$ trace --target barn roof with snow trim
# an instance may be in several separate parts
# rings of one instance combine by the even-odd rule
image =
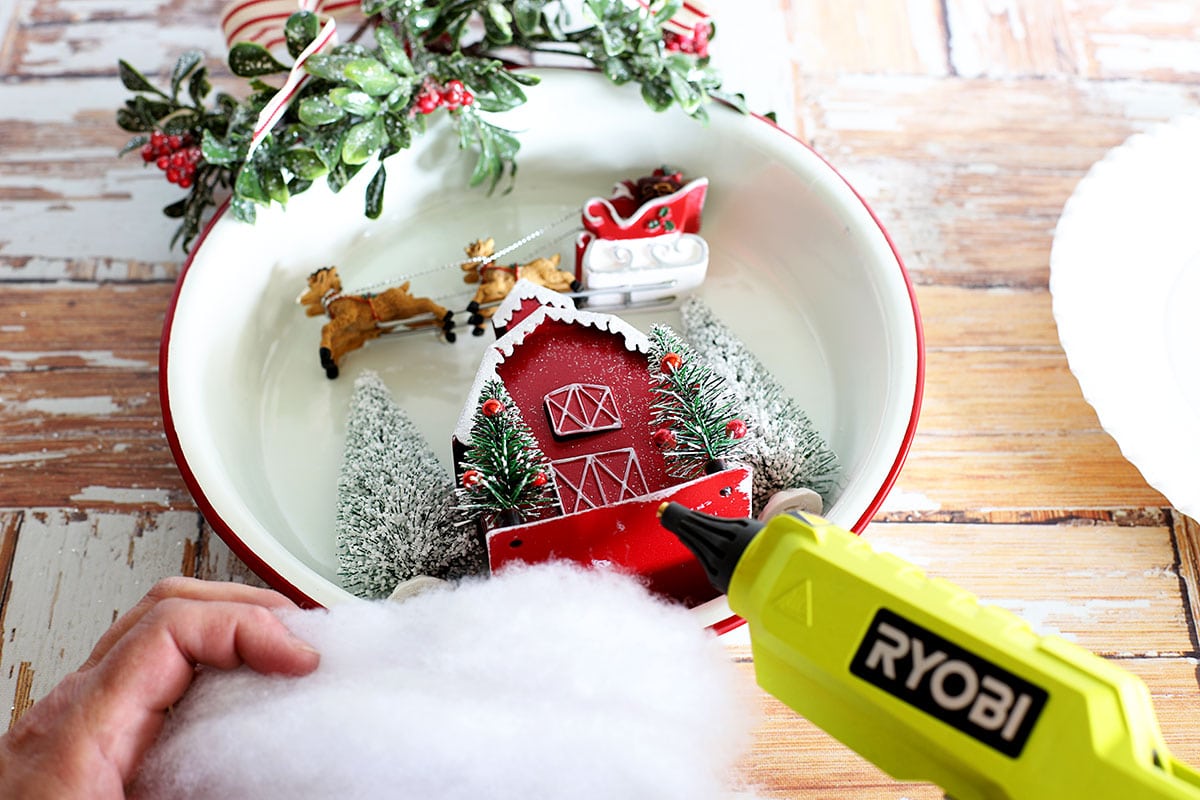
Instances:
[[[460,441],[469,441],[475,409],[480,401],[481,388],[491,379],[499,379],[498,368],[524,341],[527,336],[548,320],[592,328],[622,337],[625,348],[632,352],[649,353],[650,339],[640,330],[615,315],[576,309],[571,298],[526,280],[519,280],[493,316],[493,323],[498,327],[507,327],[507,331],[484,352],[474,384],[470,388],[454,432],[454,437]],[[538,308],[528,310],[529,300],[537,302]],[[516,317],[516,324],[506,324]]]
[[[498,329],[505,329],[515,321],[519,322],[526,317],[531,310],[530,305],[574,309],[575,305],[571,298],[526,279],[520,279],[514,285],[491,317],[494,327]],[[523,309],[527,313],[521,313]]]

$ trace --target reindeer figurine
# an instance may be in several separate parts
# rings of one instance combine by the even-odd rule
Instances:
[[[343,295],[341,282],[335,266],[317,269],[307,278],[307,288],[298,299],[308,316],[328,315],[329,320],[322,328],[319,355],[321,364],[330,380],[339,375],[338,363],[341,357],[394,328],[385,323],[407,320],[422,314],[432,315],[430,319],[405,323],[403,329],[440,325],[447,341],[455,341],[453,312],[427,298],[413,296],[409,291],[409,281],[376,294]]]
[[[484,333],[484,321],[493,315],[498,303],[506,297],[518,280],[525,279],[558,292],[580,291],[581,285],[572,272],[559,269],[560,255],[556,254],[549,258],[539,257],[526,264],[501,265],[486,259],[494,254],[494,239],[490,237],[474,241],[464,249],[469,259],[461,264],[464,282],[480,284],[466,310],[471,314],[468,323],[473,326],[472,334],[478,336]]]

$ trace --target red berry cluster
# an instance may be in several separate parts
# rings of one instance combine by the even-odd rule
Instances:
[[[190,133],[168,135],[160,131],[153,131],[149,140],[141,149],[142,158],[147,163],[155,163],[158,168],[166,173],[167,180],[185,189],[191,187],[198,163],[202,160],[202,152]]]
[[[428,82],[417,97],[415,107],[423,114],[429,114],[444,106],[452,110],[462,107],[472,105],[475,101],[474,95],[458,80],[451,80],[443,86]]]
[[[703,58],[707,57],[712,29],[710,24],[706,22],[700,22],[693,29],[691,37],[671,30],[664,32],[663,39],[665,48],[671,52],[681,52]]]

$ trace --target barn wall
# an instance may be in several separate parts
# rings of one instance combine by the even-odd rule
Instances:
[[[643,354],[626,350],[622,337],[594,328],[548,319],[526,338],[499,367],[497,372],[547,456],[552,460],[629,447],[637,454],[649,491],[656,491],[675,484],[678,480],[667,476],[663,456],[650,440],[651,377]],[[561,440],[554,438],[544,403],[544,395],[569,383],[607,384],[612,390],[623,425],[621,429],[588,434]]]

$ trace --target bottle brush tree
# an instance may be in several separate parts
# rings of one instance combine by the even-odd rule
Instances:
[[[501,381],[491,380],[484,385],[475,411],[466,453],[463,459],[459,486],[456,490],[458,510],[481,521],[488,527],[500,527],[518,524],[530,515],[555,503],[549,463],[528,426],[520,416]]]
[[[664,452],[669,474],[677,477],[691,478],[725,469],[725,459],[733,457],[742,450],[749,430],[723,377],[715,373],[669,326],[657,325],[651,329],[649,366],[653,378],[652,439]]]
[[[401,582],[420,575],[449,579],[486,571],[486,555],[469,526],[455,523],[453,479],[409,417],[398,407],[383,381],[374,372],[366,372],[356,380],[348,417],[343,461],[339,475],[335,527],[339,574],[344,588],[359,597],[384,598]]]
[[[818,493],[826,505],[830,503],[837,485],[840,469],[837,456],[821,435],[799,402],[787,393],[779,381],[754,353],[697,297],[684,302],[681,314],[683,332],[692,348],[716,371],[724,376],[756,436],[748,443],[743,457],[753,468],[753,508],[757,514],[774,492],[791,488],[808,488]]]

